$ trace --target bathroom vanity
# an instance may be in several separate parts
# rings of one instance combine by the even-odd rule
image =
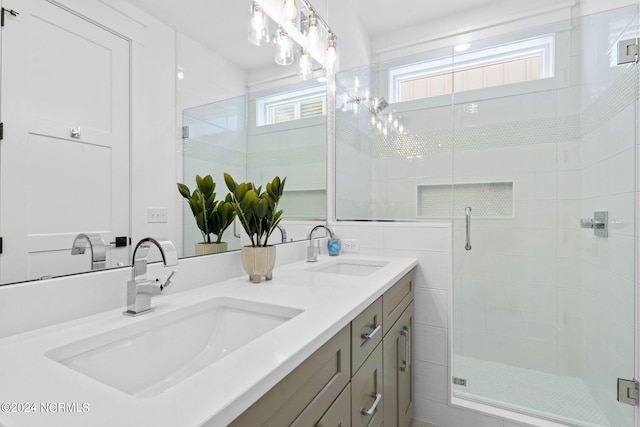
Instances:
[[[412,413],[412,377],[413,275],[416,259],[401,258],[344,256],[322,257],[316,263],[298,262],[277,268],[272,281],[254,285],[245,276],[191,290],[154,298],[154,310],[137,318],[123,316],[120,308],[0,340],[0,376],[3,380],[0,401],[13,404],[0,412],[0,424],[7,427],[41,425],[81,426],[146,425],[168,426],[283,425],[314,425],[318,422],[347,425],[407,425]]]
[[[368,426],[372,427],[384,425],[403,427],[409,426],[413,410],[412,369],[413,291],[414,275],[413,269],[403,277],[373,303],[359,314],[332,338],[233,422],[231,427],[256,426]]]

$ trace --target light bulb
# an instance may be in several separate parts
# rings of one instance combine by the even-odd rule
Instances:
[[[280,28],[276,34],[276,47],[275,62],[280,65],[289,65],[293,63],[293,45],[291,40],[286,32]]]
[[[327,41],[327,47],[325,57],[325,68],[329,74],[335,74],[338,70],[338,55],[336,41],[336,36],[331,32]]]
[[[298,75],[302,80],[306,80],[312,77],[312,64],[313,62],[309,54],[305,48],[301,48],[300,52],[300,56],[298,64]]]
[[[372,115],[371,120],[371,125],[374,126],[375,126],[376,122],[376,120],[375,116]]]
[[[298,11],[297,6],[296,8],[295,0],[284,0],[283,8],[283,12],[284,16],[287,20],[292,21],[297,17]]]
[[[268,35],[268,22],[266,16],[263,12],[261,7],[254,2],[253,1],[250,10],[250,16],[248,34],[248,41],[252,44],[259,46],[268,40],[267,33]]]
[[[307,37],[311,47],[313,48],[317,48],[320,39],[320,35],[317,20],[315,13],[311,10],[308,18]]]

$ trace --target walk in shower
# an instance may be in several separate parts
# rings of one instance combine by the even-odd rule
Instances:
[[[453,267],[449,335],[452,402],[464,406],[471,402],[573,426],[634,426],[634,408],[617,401],[617,378],[635,378],[635,294],[637,67],[635,62],[618,65],[619,41],[638,37],[636,7],[627,7],[473,42],[468,46],[443,48],[339,73],[336,78],[336,216],[337,220],[453,221]]]

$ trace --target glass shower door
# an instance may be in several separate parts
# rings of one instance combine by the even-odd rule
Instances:
[[[553,72],[509,85],[506,80],[510,70],[502,71],[503,86],[455,93],[453,209],[454,233],[452,396],[570,425],[583,426],[634,426],[634,408],[617,402],[617,378],[634,378],[635,316],[636,116],[637,64],[617,65],[617,41],[638,36],[636,7],[627,7],[480,42],[486,47],[552,35],[552,53],[538,59]]]

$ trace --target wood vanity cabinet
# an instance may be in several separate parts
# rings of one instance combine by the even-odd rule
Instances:
[[[413,318],[413,285],[414,271],[413,269],[339,332],[230,424],[234,427],[272,426],[363,427],[407,427],[411,420],[414,406],[412,348]]]
[[[277,384],[229,425],[236,427],[248,427],[267,426],[280,427],[292,425],[297,426],[314,426],[320,420],[339,394],[344,390],[350,380],[350,325],[347,325],[339,332]]]
[[[413,415],[414,403],[413,376],[414,371],[412,338],[413,328],[414,306],[412,301],[384,338],[383,343],[383,352],[384,364],[383,368],[384,376],[383,380],[385,401],[384,410],[384,426],[392,426],[405,427],[409,426]]]
[[[392,287],[383,297],[383,310],[385,329],[383,341],[384,379],[384,426],[389,427],[408,427],[413,416],[414,404],[414,390],[413,375],[414,371],[413,356],[414,305],[413,296],[414,271],[411,271]]]

